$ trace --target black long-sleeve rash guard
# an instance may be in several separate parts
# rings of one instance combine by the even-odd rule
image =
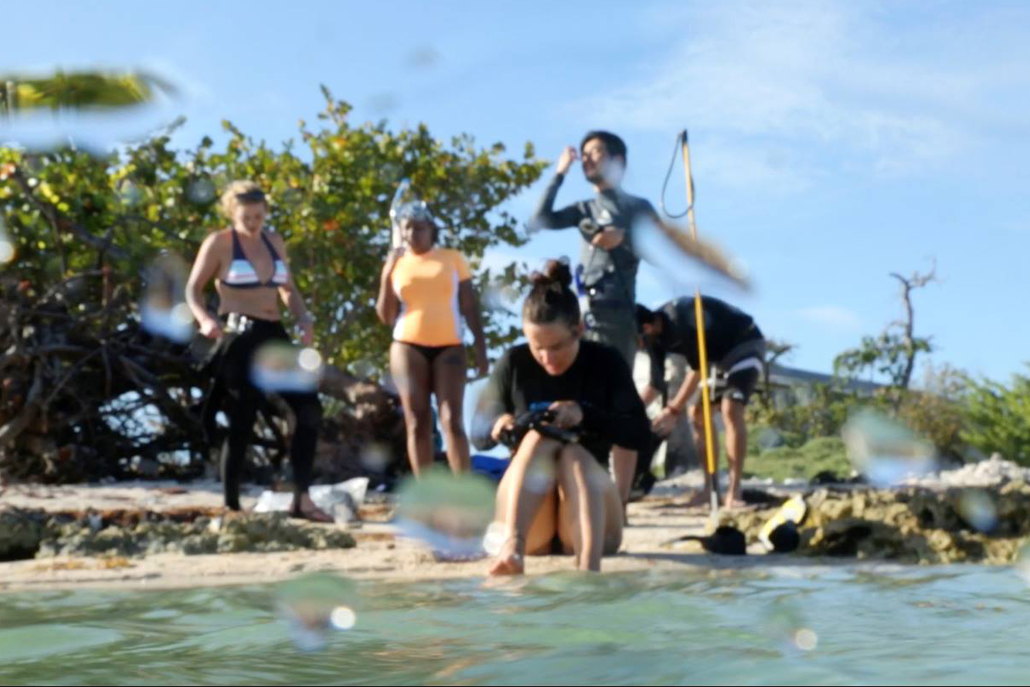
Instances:
[[[697,370],[701,364],[698,340],[694,297],[684,297],[667,302],[656,311],[663,323],[662,334],[646,349],[650,359],[650,385],[665,394],[666,386],[664,379],[666,354],[671,353],[683,355],[692,370]],[[762,334],[750,315],[719,299],[709,296],[701,296],[706,342],[706,357],[710,364],[717,364],[738,345],[745,341],[762,338]]]
[[[629,449],[641,449],[648,436],[649,425],[645,410],[625,361],[616,350],[607,346],[583,340],[573,365],[561,375],[551,376],[536,362],[526,344],[510,348],[497,363],[479,402],[472,437],[474,445],[482,451],[491,448],[496,444],[489,434],[497,419],[506,412],[516,416],[529,410],[532,404],[559,401],[576,401],[583,410],[580,444],[605,465],[613,444]]]
[[[622,301],[632,305],[636,300],[635,285],[639,259],[634,250],[633,235],[635,223],[645,219],[656,220],[658,216],[652,205],[646,200],[617,189],[611,189],[600,192],[592,199],[575,203],[558,210],[553,209],[557,194],[565,176],[557,173],[548,184],[529,223],[531,227],[542,229],[559,229],[578,227],[581,235],[580,262],[584,267],[583,281],[587,287],[598,287],[600,296],[607,300]],[[612,250],[598,249],[591,244],[592,235],[583,230],[581,221],[588,218],[598,227],[612,226],[626,231],[624,242]]]

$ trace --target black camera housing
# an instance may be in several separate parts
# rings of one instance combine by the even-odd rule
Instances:
[[[597,234],[602,228],[590,218],[585,218],[579,222],[579,228],[583,234],[591,237]]]
[[[503,432],[500,437],[500,442],[513,451],[515,450],[529,431],[535,430],[544,436],[565,443],[577,443],[580,435],[576,432],[560,428],[552,424],[556,416],[553,410],[531,410],[517,416],[514,427]]]

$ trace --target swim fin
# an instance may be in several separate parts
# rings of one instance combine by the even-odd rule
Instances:
[[[807,513],[807,506],[802,495],[798,494],[786,501],[777,513],[764,524],[758,535],[758,540],[768,552],[788,553],[797,549],[800,542],[800,537],[797,532],[797,528],[803,521]]]
[[[698,541],[707,552],[725,555],[746,555],[746,538],[743,532],[733,526],[723,525],[718,527],[712,535],[705,536],[699,535],[687,535],[663,542],[662,547],[681,541]]]

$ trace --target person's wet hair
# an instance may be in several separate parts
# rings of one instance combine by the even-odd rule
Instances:
[[[237,208],[242,205],[257,204],[263,204],[267,208],[268,200],[260,186],[256,182],[249,180],[237,180],[228,184],[221,197],[220,205],[225,216],[232,222]]]
[[[637,304],[635,307],[635,315],[638,333],[643,333],[643,326],[654,322],[655,317],[655,313],[643,305]]]
[[[607,152],[610,157],[618,157],[622,159],[623,165],[627,165],[627,148],[625,142],[618,136],[610,132],[601,130],[594,130],[587,133],[583,138],[580,145],[580,153],[589,141],[596,139],[600,140],[604,145]]]
[[[523,317],[526,321],[536,324],[564,323],[571,328],[577,328],[580,322],[581,314],[577,297],[570,287],[572,280],[572,274],[568,263],[556,260],[549,260],[542,271],[534,272],[530,277],[532,289],[524,304]]]

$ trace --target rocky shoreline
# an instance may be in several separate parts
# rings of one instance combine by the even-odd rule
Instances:
[[[320,527],[290,519],[281,513],[258,514],[234,513],[208,508],[160,512],[137,510],[123,510],[100,512],[48,512],[44,510],[13,509],[0,511],[0,561],[37,558],[105,556],[136,557],[166,553],[189,555],[252,552],[278,552],[304,550],[346,549],[356,546],[355,538],[347,531],[331,527]]]
[[[213,484],[167,486],[136,484],[45,488],[13,485],[0,499],[0,556],[2,576],[30,575],[32,560],[60,566],[63,561],[85,561],[91,567],[113,557],[172,581],[197,574],[198,566],[219,570],[220,579],[236,579],[235,566],[247,556],[255,557],[246,579],[282,575],[312,556],[328,568],[385,576],[476,576],[484,573],[476,563],[461,565],[436,562],[425,547],[397,535],[391,501],[361,506],[360,521],[350,526],[318,525],[290,519],[281,513],[228,513],[219,506],[220,494]],[[912,564],[984,563],[1011,564],[1026,559],[1030,530],[1030,471],[1003,460],[990,460],[913,481],[895,489],[876,489],[863,484],[810,485],[746,483],[750,508],[720,514],[722,523],[736,526],[746,534],[750,556],[731,565],[795,564],[860,561]],[[728,558],[705,555],[696,543],[684,542],[670,549],[666,540],[684,534],[701,534],[715,525],[706,511],[686,506],[701,475],[690,474],[660,483],[652,495],[629,506],[629,525],[620,555],[606,560],[605,570],[661,568],[679,565],[730,565]],[[795,554],[763,557],[757,533],[783,502],[798,492],[804,496],[808,514],[799,527],[800,546]],[[559,556],[529,569],[564,569],[569,562]],[[256,504],[256,492],[244,495],[244,507]],[[263,562],[274,562],[274,574]]]
[[[973,563],[1004,564],[1015,563],[1030,539],[1030,484],[1018,481],[990,487],[953,487],[943,490],[925,487],[906,487],[894,490],[820,488],[806,495],[807,515],[798,530],[801,537],[799,555],[839,557],[921,564]],[[728,515],[722,522],[739,527],[754,543],[762,526],[777,510],[773,508]]]

